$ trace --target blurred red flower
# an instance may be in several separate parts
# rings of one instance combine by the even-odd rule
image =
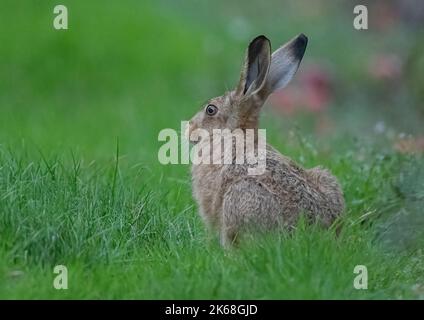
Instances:
[[[400,78],[402,74],[402,59],[398,55],[391,53],[387,54],[385,53],[381,53],[376,55],[371,59],[371,63],[369,65],[368,70],[370,74],[374,79],[386,81],[387,80],[396,80]]]
[[[401,153],[408,154],[424,153],[424,136],[420,136],[418,137],[413,137],[401,138],[396,141],[394,145],[395,150],[396,150]]]
[[[284,89],[277,92],[271,96],[270,103],[274,107],[285,114],[292,114],[297,111],[320,112],[325,110],[330,103],[333,97],[332,83],[330,73],[322,67],[317,65],[312,65],[308,66],[305,66],[299,75],[299,79]]]

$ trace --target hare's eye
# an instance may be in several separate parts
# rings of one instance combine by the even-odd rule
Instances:
[[[210,116],[212,116],[216,114],[218,110],[218,109],[215,105],[209,104],[206,108],[206,113]]]

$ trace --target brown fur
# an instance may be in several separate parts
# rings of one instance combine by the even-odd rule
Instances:
[[[311,222],[316,222],[328,227],[344,211],[344,201],[342,191],[336,179],[328,170],[318,167],[308,170],[302,168],[290,159],[282,155],[267,144],[266,161],[266,169],[263,174],[254,176],[247,173],[249,164],[205,164],[193,165],[192,170],[193,193],[206,224],[219,232],[223,246],[234,242],[240,232],[253,228],[267,230],[278,227],[290,228],[295,224],[301,213],[305,214]],[[265,37],[261,36],[252,41],[248,49],[239,84],[235,90],[210,100],[208,104],[213,104],[218,107],[218,113],[213,116],[206,115],[204,108],[190,120],[189,133],[198,128],[206,129],[209,133],[214,129],[257,129],[260,110],[269,94],[287,83],[296,71],[306,48],[307,38],[302,35],[290,41],[271,56],[270,42]]]

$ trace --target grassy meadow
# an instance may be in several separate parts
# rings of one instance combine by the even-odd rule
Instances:
[[[424,113],[423,74],[415,71],[424,65],[418,40],[424,33],[401,23],[384,31],[370,22],[370,30],[358,31],[352,25],[354,0],[338,5],[329,0],[310,3],[303,1],[181,1],[61,1],[69,10],[69,30],[55,30],[52,25],[54,1],[17,1],[5,0],[0,6],[0,299],[424,299],[424,157],[420,142],[424,134]],[[264,108],[261,127],[267,128],[267,141],[305,167],[326,166],[338,177],[345,193],[346,207],[340,234],[300,222],[293,234],[276,233],[248,240],[233,250],[222,250],[216,237],[206,232],[192,198],[189,165],[161,165],[156,157],[159,149],[158,132],[166,127],[179,130],[181,121],[189,119],[208,98],[219,95],[236,84],[245,49],[249,41],[260,33],[271,38],[274,49],[301,32],[309,36],[309,45],[295,81],[287,87],[287,95],[308,86],[307,74],[330,81],[311,107],[288,112],[283,98],[276,94]],[[403,74],[378,72],[379,54],[389,53],[404,60]],[[53,267],[64,264],[68,269],[68,290],[55,290]],[[368,270],[368,290],[358,290],[353,287],[355,265],[365,265]],[[384,71],[395,67],[381,57]]]

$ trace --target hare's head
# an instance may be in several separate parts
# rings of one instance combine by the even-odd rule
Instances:
[[[307,44],[308,39],[305,35],[301,34],[278,49],[271,56],[271,45],[269,40],[263,35],[256,37],[249,45],[247,50],[244,64],[241,73],[239,83],[235,89],[226,93],[223,95],[209,100],[195,116],[189,121],[188,134],[197,129],[204,129],[211,133],[213,129],[228,129],[233,130],[238,128],[243,129],[257,129],[260,110],[269,95],[276,90],[284,87],[291,79],[297,70],[304,54]]]

